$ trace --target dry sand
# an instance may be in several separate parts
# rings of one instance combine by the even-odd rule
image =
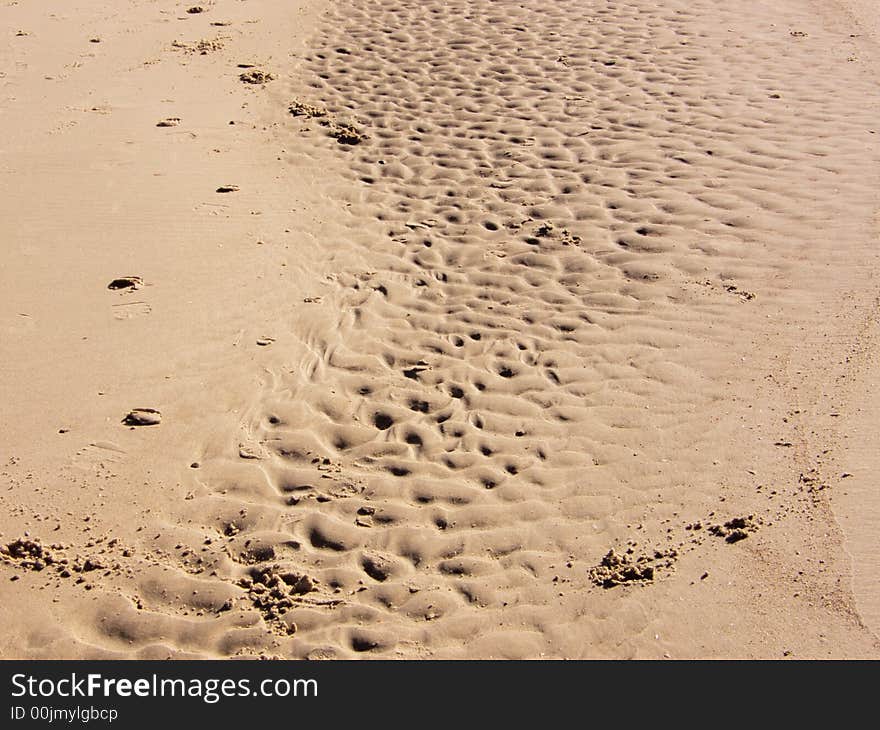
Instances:
[[[872,3],[799,0],[318,1],[216,0],[196,11],[167,0],[70,0],[60,11],[18,1],[1,7],[0,216],[4,258],[0,274],[0,509],[0,657],[269,657],[491,658],[880,657],[877,455],[879,337],[876,240],[880,159],[878,17]]]

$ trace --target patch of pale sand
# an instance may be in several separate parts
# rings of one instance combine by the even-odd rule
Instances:
[[[265,141],[264,125],[273,124],[287,96],[282,79],[260,88],[239,82],[240,62],[291,70],[322,3],[215,3],[206,13],[188,16],[177,2],[111,3],[77,0],[60,11],[20,3],[0,7],[1,27],[11,30],[0,51],[3,69],[0,222],[4,244],[0,281],[0,403],[0,462],[4,478],[2,543],[26,533],[63,546],[58,559],[90,556],[114,566],[110,575],[95,571],[62,579],[51,570],[52,592],[41,590],[49,574],[4,569],[0,592],[5,631],[0,650],[4,656],[73,656],[108,651],[89,642],[97,594],[122,595],[134,607],[137,574],[143,564],[162,563],[163,557],[133,553],[149,514],[175,512],[189,490],[180,475],[197,459],[205,434],[238,424],[238,412],[271,353],[255,341],[272,333],[278,307],[290,311],[273,290],[277,281],[299,290],[314,285],[298,254],[304,223],[320,219],[323,202],[310,195],[310,176],[327,172],[288,167],[278,160],[283,150]],[[162,425],[128,430],[121,420],[137,406],[161,410]],[[176,44],[220,37],[224,41],[205,55],[183,51]],[[132,274],[141,277],[144,285],[134,290],[108,290],[111,280]],[[240,189],[224,196],[214,191],[229,182]],[[203,654],[211,645],[206,640],[193,648]],[[169,117],[180,121],[169,127],[156,126]],[[132,644],[117,642],[127,654]]]
[[[869,268],[845,283],[845,301],[850,305],[835,314],[835,331],[824,343],[827,361],[835,362],[834,377],[826,377],[825,386],[830,392],[823,394],[836,404],[830,417],[826,414],[823,425],[828,443],[833,444],[828,473],[835,488],[830,502],[845,537],[845,549],[851,560],[851,587],[859,617],[875,636],[880,636],[880,582],[877,578],[878,552],[875,538],[880,520],[880,498],[874,478],[877,468],[876,432],[880,412],[875,394],[880,373],[875,359],[878,347],[875,269]],[[876,3],[859,0],[841,0],[830,7],[816,5],[829,24],[856,41],[856,50],[848,59],[865,67],[866,73],[876,75],[880,68],[880,15]],[[852,240],[864,240],[873,248],[880,237],[880,203],[875,199],[865,206],[863,229]],[[835,310],[834,303],[826,302],[828,311]],[[868,211],[875,214],[868,220]],[[827,414],[830,408],[819,409]]]
[[[842,7],[845,12],[849,13],[856,22],[858,29],[868,35],[875,43],[880,42],[880,9],[874,1],[870,0],[837,0],[836,4]]]
[[[170,188],[145,183],[129,196],[112,169],[152,170],[157,142],[91,148],[110,199],[145,214],[101,217],[65,148],[44,150],[71,195],[48,219],[65,220],[77,209],[105,233],[100,239],[63,226],[79,248],[46,283],[80,304],[66,310],[22,284],[18,296],[54,325],[7,322],[22,355],[8,381],[15,424],[4,539],[28,529],[49,544],[56,519],[62,525],[51,557],[110,564],[82,574],[90,592],[50,570],[27,571],[28,557],[9,558],[22,580],[3,585],[0,603],[65,612],[47,639],[43,621],[16,614],[30,640],[4,646],[6,654],[34,654],[49,640],[58,655],[495,657],[876,656],[879,648],[854,609],[842,539],[829,505],[830,433],[816,426],[838,355],[826,334],[854,343],[858,330],[835,317],[866,301],[877,177],[876,88],[853,55],[845,20],[826,23],[803,2],[575,2],[355,2],[329,9],[303,62],[285,65],[279,4],[259,3],[272,17],[217,50],[168,57],[160,69],[203,103],[195,146],[163,144],[178,179]],[[98,299],[71,282],[136,274],[152,285],[130,293],[148,313],[98,322]],[[277,77],[263,89],[240,89],[236,70],[211,81],[216,56],[240,63],[239,41],[278,54],[252,60]],[[23,211],[15,272],[24,277],[28,252],[67,252]],[[84,435],[78,453],[49,445],[44,414],[58,412]],[[181,118],[156,132],[182,135],[190,109],[133,106],[131,120]],[[115,421],[135,406],[160,409],[162,424],[126,430]],[[114,259],[107,238],[122,229],[131,239],[129,257]],[[46,365],[66,351],[66,388],[50,385],[60,369]],[[105,344],[73,350],[79,332]],[[85,398],[107,380],[112,399]],[[47,170],[33,188],[54,190]],[[34,196],[29,191],[12,200],[16,211]],[[240,189],[217,197],[212,190],[227,183]],[[105,137],[128,140],[128,126]]]
[[[841,455],[836,463],[839,467],[834,474],[838,487],[833,496],[834,509],[846,537],[846,548],[852,559],[852,587],[858,612],[865,624],[876,636],[880,636],[880,580],[877,575],[880,558],[876,537],[880,524],[880,498],[876,477],[880,464],[876,443],[877,425],[880,420],[880,401],[877,394],[877,384],[880,365],[877,361],[877,323],[876,305],[866,322],[870,331],[863,334],[874,349],[860,348],[854,355],[861,367],[850,380],[845,395],[844,419],[839,428],[843,437],[839,442]]]

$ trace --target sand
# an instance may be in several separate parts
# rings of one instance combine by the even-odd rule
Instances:
[[[880,656],[880,583],[876,579],[878,372],[878,16],[871,3],[798,0],[384,1],[204,2],[73,0],[58,12],[21,3],[0,8],[7,39],[2,55],[0,231],[5,244],[0,279],[0,508],[0,656],[51,658],[859,658]]]

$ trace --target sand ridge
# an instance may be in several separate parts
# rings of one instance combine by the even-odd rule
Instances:
[[[268,95],[266,144],[283,146],[279,165],[307,176],[315,205],[292,222],[291,248],[273,247],[290,276],[268,279],[264,294],[241,315],[247,334],[238,341],[260,353],[222,363],[214,388],[236,406],[221,419],[194,418],[174,500],[139,515],[126,549],[138,568],[108,579],[76,617],[76,644],[112,656],[499,657],[877,655],[840,576],[846,563],[815,459],[810,434],[783,434],[775,413],[794,392],[766,381],[812,319],[810,283],[819,274],[833,293],[872,259],[863,223],[875,202],[877,143],[869,134],[877,99],[870,80],[849,58],[852,49],[801,4],[701,2],[425,2],[349,3],[328,9],[306,58],[290,73],[262,61],[257,85]],[[226,199],[248,191],[231,179],[215,189]],[[827,67],[806,76],[819,42]],[[159,434],[171,423],[162,407],[162,424],[132,424]]]

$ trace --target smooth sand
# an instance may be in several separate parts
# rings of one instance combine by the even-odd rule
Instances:
[[[869,3],[753,0],[349,2],[216,1],[193,13],[172,2],[73,0],[58,12],[22,4],[0,7],[2,87],[0,329],[1,474],[0,655],[8,657],[672,657],[875,657],[880,656],[876,468],[878,162],[877,17]],[[155,420],[157,426],[122,423],[138,407]],[[133,289],[107,289],[118,277],[140,277]]]

